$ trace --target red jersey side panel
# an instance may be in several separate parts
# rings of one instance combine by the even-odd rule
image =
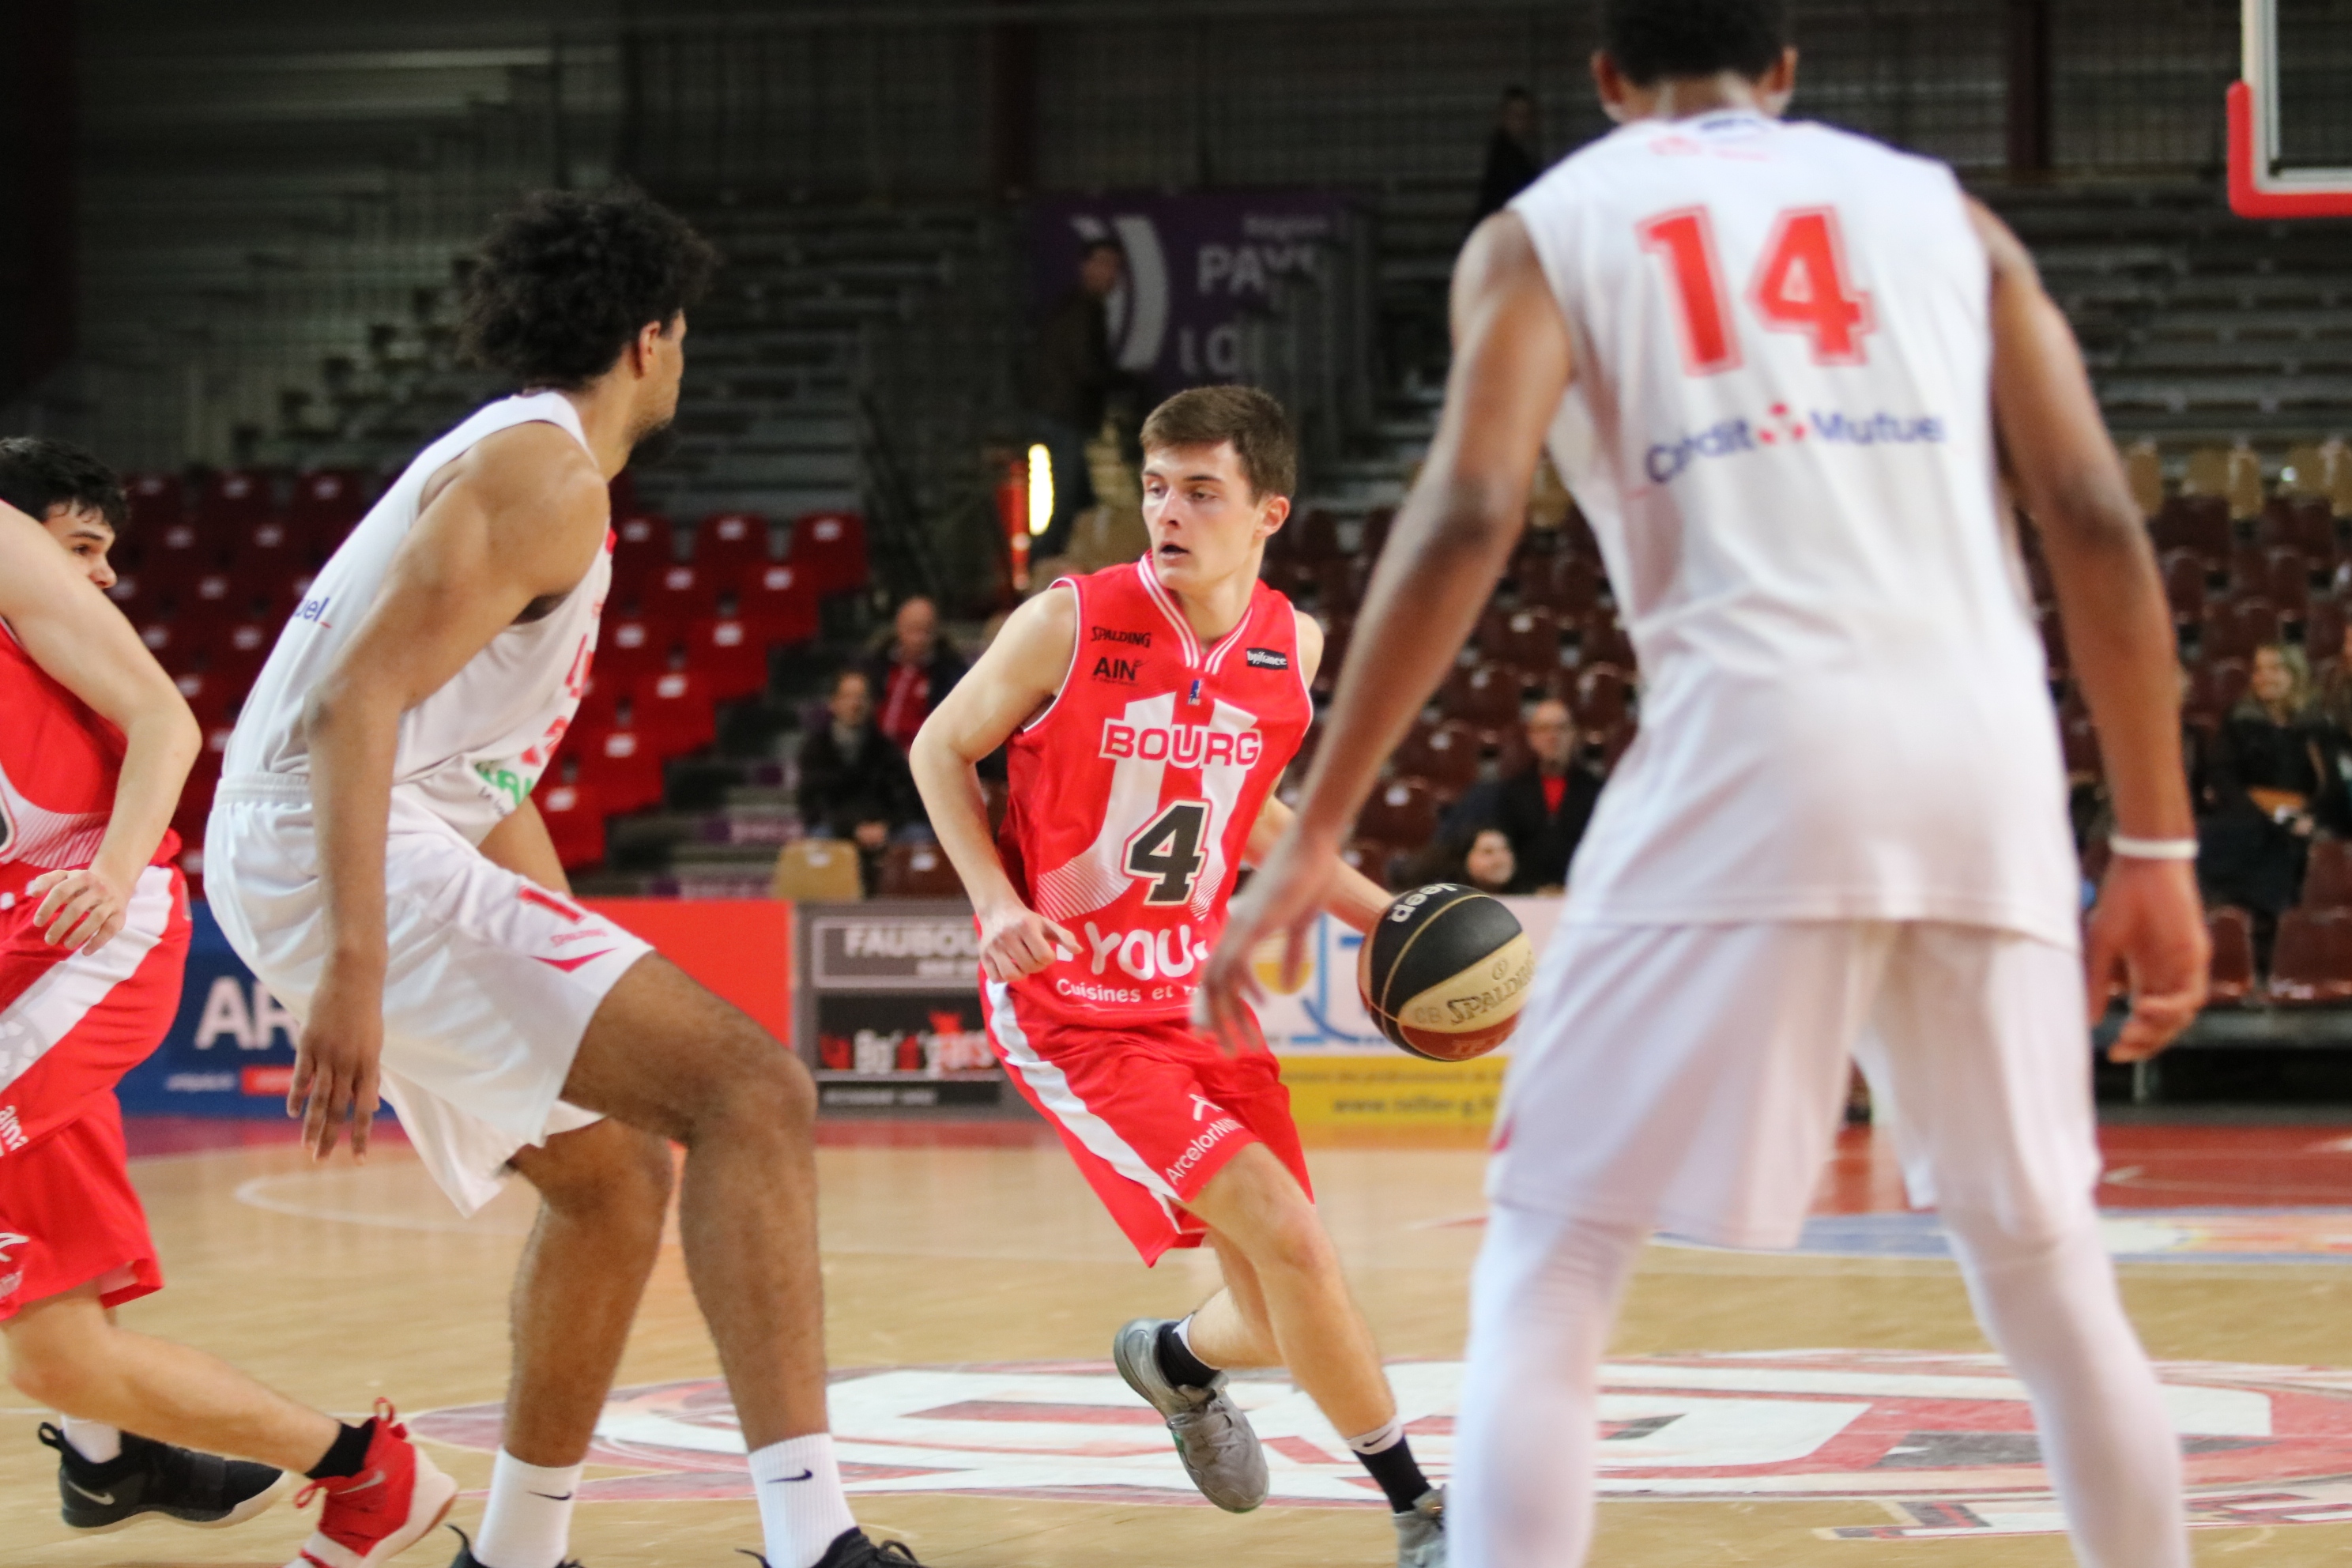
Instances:
[[[1075,665],[1053,706],[1009,742],[1010,803],[998,840],[1011,879],[1032,907],[1080,936],[1082,947],[1070,958],[1013,984],[1025,1011],[1082,1023],[1114,1024],[1186,1016],[1198,971],[1219,936],[1252,826],[1313,718],[1299,665],[1295,615],[1286,597],[1259,583],[1241,624],[1218,643],[1203,647],[1147,560],[1064,581],[1078,600]]]
[[[112,810],[124,747],[121,733],[38,667],[0,622],[0,894],[13,903],[28,882],[47,870],[86,868],[94,859]],[[154,864],[167,864],[179,851],[177,836],[167,831],[154,856]]]

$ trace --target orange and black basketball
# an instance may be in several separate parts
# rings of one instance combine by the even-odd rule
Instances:
[[[1512,1032],[1532,979],[1536,954],[1518,920],[1501,901],[1466,885],[1442,883],[1418,888],[1398,898],[1365,938],[1360,956],[1359,984],[1367,1010],[1385,1037],[1410,1053],[1432,1060],[1456,1062],[1481,1057],[1499,1046]]]

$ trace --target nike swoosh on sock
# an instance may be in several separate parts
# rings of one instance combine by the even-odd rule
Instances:
[[[532,1495],[550,1500],[561,1501],[572,1500],[575,1494],[571,1491],[562,1494],[552,1494],[538,1493],[534,1491]]]
[[[800,1475],[771,1478],[772,1482],[798,1482],[814,1479],[814,1469],[805,1468]]]

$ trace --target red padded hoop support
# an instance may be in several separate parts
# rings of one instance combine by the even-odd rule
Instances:
[[[2255,109],[2252,85],[2242,80],[2230,86],[2226,100],[2228,153],[2228,199],[2232,212],[2244,218],[2309,218],[2352,215],[2352,191],[2280,190],[2264,186],[2257,164],[2253,120]]]

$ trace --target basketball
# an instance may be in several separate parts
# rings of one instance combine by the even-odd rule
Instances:
[[[1509,1037],[1524,1002],[1535,968],[1535,952],[1517,918],[1501,901],[1466,885],[1442,882],[1416,889],[1399,897],[1366,936],[1359,958],[1359,985],[1367,1011],[1385,1037],[1409,1053],[1433,1061],[1461,1062],[1486,1055]]]

